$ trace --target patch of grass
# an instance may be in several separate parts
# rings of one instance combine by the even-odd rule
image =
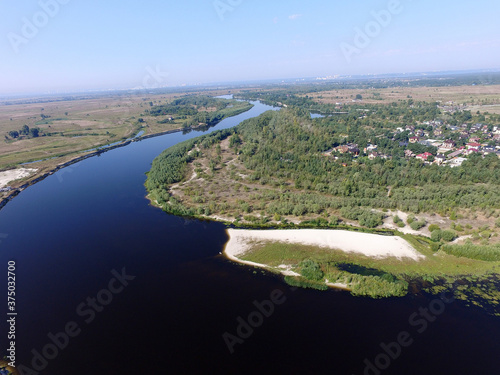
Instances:
[[[442,250],[448,254],[453,255],[459,257],[463,257],[478,260],[492,262],[496,262],[500,261],[500,244],[488,245],[476,245],[469,243],[462,245],[453,245],[455,246],[446,245],[442,246]]]
[[[406,294],[407,288],[405,282],[413,280],[427,280],[431,283],[435,280],[451,283],[469,276],[483,278],[498,272],[500,268],[500,261],[487,261],[454,256],[438,249],[431,249],[432,241],[425,237],[398,233],[399,236],[405,239],[418,251],[427,257],[419,261],[415,261],[407,259],[389,258],[377,259],[354,253],[348,253],[338,250],[305,245],[274,242],[260,242],[255,244],[252,249],[242,256],[242,259],[277,267],[282,264],[291,265],[297,267],[304,261],[310,260],[316,262],[328,281],[348,283],[354,295],[365,295],[377,298],[389,296],[398,296]],[[342,267],[348,263],[349,268]]]

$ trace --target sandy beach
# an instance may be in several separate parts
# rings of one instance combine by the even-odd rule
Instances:
[[[386,236],[356,232],[337,230],[303,229],[293,230],[249,230],[227,229],[230,239],[225,248],[225,253],[230,259],[247,264],[261,267],[263,265],[240,260],[238,256],[243,254],[251,248],[252,243],[264,241],[293,243],[316,246],[363,254],[367,256],[376,258],[395,257],[399,259],[405,258],[417,261],[426,257],[417,251],[407,242],[402,238],[395,236]]]
[[[21,169],[16,169],[0,172],[0,188],[2,188],[6,186],[12,181],[22,178],[30,176],[30,175],[38,170],[34,169],[20,168]]]

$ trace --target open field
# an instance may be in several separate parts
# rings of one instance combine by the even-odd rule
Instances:
[[[158,124],[159,119],[141,115],[150,107],[150,103],[157,104],[166,103],[184,94],[176,93],[174,94],[113,95],[91,98],[73,99],[56,98],[52,101],[37,103],[43,99],[30,99],[0,102],[0,135],[3,141],[0,145],[0,169],[26,162],[82,151],[122,140],[134,136],[141,128],[146,134],[153,134],[183,127],[182,120],[175,121],[164,124]],[[22,137],[13,140],[7,135],[11,131],[19,131],[25,124],[30,128],[39,128],[41,136],[34,138]],[[143,123],[138,122],[139,117],[144,119]],[[219,91],[211,94],[218,95]]]
[[[478,85],[476,86],[426,87],[402,87],[379,89],[350,89],[326,91],[306,94],[312,99],[321,103],[330,104],[334,104],[338,103],[349,104],[359,93],[363,98],[362,103],[375,104],[387,104],[398,101],[412,99],[416,101],[439,102],[443,105],[450,104],[466,104],[467,109],[479,110],[478,105],[480,105],[482,111],[488,111],[491,113],[498,113],[500,102],[500,85]]]

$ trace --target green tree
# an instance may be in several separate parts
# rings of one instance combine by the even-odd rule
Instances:
[[[14,139],[19,137],[19,132],[17,131],[11,131],[8,133],[10,137]]]
[[[310,280],[317,281],[321,280],[324,276],[323,272],[320,268],[319,264],[313,260],[308,259],[306,260],[305,260],[300,263],[301,273],[304,277]]]
[[[30,131],[30,135],[32,138],[36,138],[39,137],[39,129],[37,128],[31,128]]]

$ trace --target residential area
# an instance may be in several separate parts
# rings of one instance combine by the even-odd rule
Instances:
[[[380,146],[375,140],[364,147],[356,143],[348,143],[340,145],[326,152],[325,155],[331,155],[337,160],[343,156],[350,155],[354,158],[366,157],[370,160],[381,159],[390,159],[394,156],[403,156],[407,159],[417,159],[428,165],[434,164],[442,166],[459,167],[471,155],[480,155],[484,157],[491,154],[497,155],[500,159],[500,127],[480,123],[472,124],[463,124],[459,126],[451,126],[439,120],[426,121],[418,125],[408,125],[404,127],[398,127],[395,132],[390,133],[393,137],[377,136],[383,139],[384,146]]]

